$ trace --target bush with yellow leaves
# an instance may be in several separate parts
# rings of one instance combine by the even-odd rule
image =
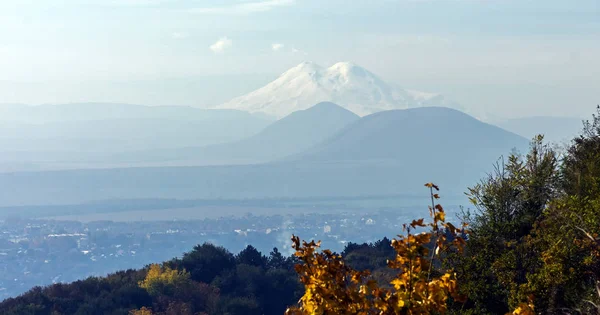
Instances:
[[[388,262],[388,267],[397,270],[397,274],[391,282],[392,288],[386,288],[371,277],[369,271],[356,271],[344,263],[342,257],[328,250],[318,251],[321,242],[301,242],[297,236],[291,237],[296,254],[301,263],[295,267],[306,290],[297,307],[289,308],[286,314],[422,314],[445,313],[449,299],[460,301],[464,298],[458,294],[456,277],[452,270],[443,270],[434,261],[449,251],[461,252],[465,244],[465,226],[460,229],[445,221],[445,213],[443,207],[435,202],[439,195],[433,192],[440,190],[436,185],[429,183],[424,185],[430,189],[432,204],[429,208],[432,222],[425,224],[424,219],[414,220],[410,225],[404,225],[404,234],[391,242],[396,254],[395,259]],[[418,228],[430,228],[427,232],[415,233]]]
[[[170,295],[174,294],[175,290],[190,282],[190,275],[186,270],[181,271],[167,267],[169,266],[162,267],[158,264],[152,264],[149,269],[145,279],[139,283],[140,287],[147,290],[149,294],[154,296],[159,294]]]
[[[152,310],[146,307],[142,307],[142,308],[134,310],[129,311],[129,315],[153,315]]]

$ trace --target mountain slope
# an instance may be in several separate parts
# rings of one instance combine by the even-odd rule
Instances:
[[[440,106],[457,107],[459,106],[446,100],[440,95],[406,90],[387,83],[374,74],[363,68],[348,62],[340,62],[328,68],[324,68],[312,62],[304,62],[282,74],[274,81],[263,87],[248,94],[236,98],[217,107],[221,108],[236,109],[251,112],[261,112],[280,118],[298,110],[306,109],[316,103],[324,101],[331,101],[362,116],[383,110],[402,109],[435,105]]]
[[[234,142],[195,148],[185,148],[148,152],[139,152],[136,157],[131,156],[137,160],[154,161],[178,160],[192,163],[196,165],[233,164],[243,164],[264,162],[301,152],[323,141],[351,123],[360,119],[357,115],[333,103],[323,102],[308,109],[295,112],[273,123],[257,134],[248,138]]]
[[[499,158],[505,157],[514,149],[521,152],[526,152],[528,148],[528,140],[498,127],[484,123],[459,111],[447,108],[435,107],[402,110],[384,111],[367,116],[348,126],[326,141],[302,153],[288,157],[276,162],[285,165],[301,164],[322,167],[330,165],[353,167],[355,173],[364,173],[355,178],[362,181],[365,188],[375,187],[384,190],[384,186],[409,188],[416,187],[422,182],[434,181],[451,190],[464,190],[490,171]]]
[[[484,123],[459,111],[448,108],[438,107],[428,107],[403,110],[384,111],[367,116],[345,128],[333,137],[306,152],[288,158],[288,160],[311,161],[370,160],[389,160],[418,162],[433,156],[443,156],[449,154],[458,156],[462,159],[469,158],[468,154],[476,154],[479,158],[483,153],[500,154],[505,153],[513,147],[521,148],[527,145],[526,139],[517,135],[492,125]]]

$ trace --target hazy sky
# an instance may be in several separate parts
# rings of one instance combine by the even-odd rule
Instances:
[[[596,0],[337,0],[80,0],[1,0],[0,5],[0,102],[47,103],[89,101],[102,101],[156,104],[214,105],[260,86],[301,61],[310,60],[326,66],[339,61],[351,61],[363,66],[387,80],[408,88],[441,93],[469,107],[480,106],[499,116],[548,115],[588,116],[600,99],[600,3]]]

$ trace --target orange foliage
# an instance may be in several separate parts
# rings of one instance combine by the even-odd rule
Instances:
[[[388,267],[398,271],[391,283],[392,289],[384,288],[370,277],[369,271],[357,271],[346,265],[341,256],[334,254],[329,250],[317,251],[321,242],[301,242],[297,236],[292,236],[293,246],[302,263],[297,265],[296,269],[305,288],[305,292],[299,302],[299,306],[288,309],[286,314],[418,314],[445,313],[449,299],[460,300],[455,274],[450,270],[434,269],[433,262],[447,251],[462,251],[465,241],[462,236],[466,232],[445,221],[445,212],[442,206],[434,202],[440,196],[433,190],[440,190],[436,185],[429,183],[424,185],[430,189],[432,204],[429,209],[432,222],[426,224],[424,219],[415,220],[409,225],[404,225],[405,234],[391,241],[396,254],[395,260],[388,261]],[[412,233],[418,228],[428,228],[429,232]]]

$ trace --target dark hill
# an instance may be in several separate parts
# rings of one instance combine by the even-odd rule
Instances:
[[[347,161],[370,160],[392,160],[400,162],[418,163],[414,166],[421,166],[419,160],[432,162],[434,157],[440,163],[480,160],[487,163],[514,148],[522,149],[527,146],[527,139],[492,125],[487,124],[457,110],[440,107],[424,107],[404,110],[384,111],[367,116],[348,126],[331,138],[305,152],[287,158],[288,161]]]

